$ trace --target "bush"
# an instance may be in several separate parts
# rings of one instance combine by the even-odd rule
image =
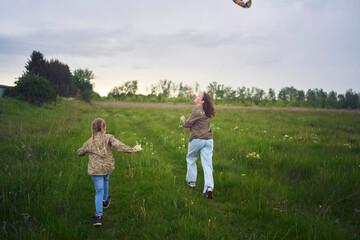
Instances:
[[[12,96],[17,97],[37,105],[40,105],[46,102],[56,102],[56,94],[49,81],[46,79],[37,75],[29,74],[30,75],[25,75],[21,77],[15,82],[16,86],[12,89],[11,94]]]
[[[94,91],[93,91],[91,95],[91,99],[95,101],[101,101],[102,99],[99,93],[98,93]]]

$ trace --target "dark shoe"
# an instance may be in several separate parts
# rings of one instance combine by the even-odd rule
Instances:
[[[107,200],[104,201],[103,199],[103,208],[108,208],[110,204],[111,200],[109,195],[107,199]]]
[[[189,186],[193,188],[196,186],[196,182],[190,181],[189,183],[188,181],[188,186]]]
[[[211,188],[208,188],[206,192],[206,197],[209,199],[213,199],[213,192]]]
[[[102,224],[102,216],[99,215],[92,217],[96,219],[93,221],[93,225],[96,226],[101,226]]]

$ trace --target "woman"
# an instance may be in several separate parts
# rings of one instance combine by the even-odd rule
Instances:
[[[215,114],[213,103],[209,95],[205,93],[195,96],[191,88],[189,94],[193,97],[195,105],[187,121],[184,116],[179,117],[184,128],[190,128],[190,134],[188,148],[188,153],[186,157],[187,163],[187,172],[186,179],[190,187],[196,187],[197,170],[196,161],[198,157],[198,153],[200,152],[201,161],[204,173],[204,188],[203,193],[206,193],[207,199],[212,199],[214,186],[212,161],[213,149],[213,134],[210,125],[210,120]]]

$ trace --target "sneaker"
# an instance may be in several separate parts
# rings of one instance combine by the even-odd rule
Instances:
[[[209,187],[206,192],[206,197],[209,199],[213,199],[213,193],[212,188]]]
[[[192,181],[191,181],[187,183],[189,184],[188,185],[193,188],[196,186],[196,183]]]
[[[107,199],[108,200],[103,200],[103,208],[108,208],[110,204],[111,200],[109,195]]]
[[[92,217],[96,219],[93,221],[93,225],[96,226],[101,226],[102,224],[102,219],[103,217],[99,215]]]

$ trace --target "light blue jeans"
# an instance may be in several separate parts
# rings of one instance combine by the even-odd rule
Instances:
[[[94,182],[95,188],[95,201],[96,215],[103,215],[103,200],[107,200],[109,187],[109,177],[111,173],[111,171],[109,174],[105,175],[92,175],[92,178]]]
[[[187,172],[186,179],[189,183],[191,181],[196,182],[197,174],[197,168],[196,161],[198,158],[199,151],[200,153],[201,163],[203,168],[204,176],[204,188],[203,193],[206,193],[207,187],[214,188],[213,171],[212,161],[213,149],[213,139],[193,139],[188,145],[188,153],[186,157],[187,165]]]

